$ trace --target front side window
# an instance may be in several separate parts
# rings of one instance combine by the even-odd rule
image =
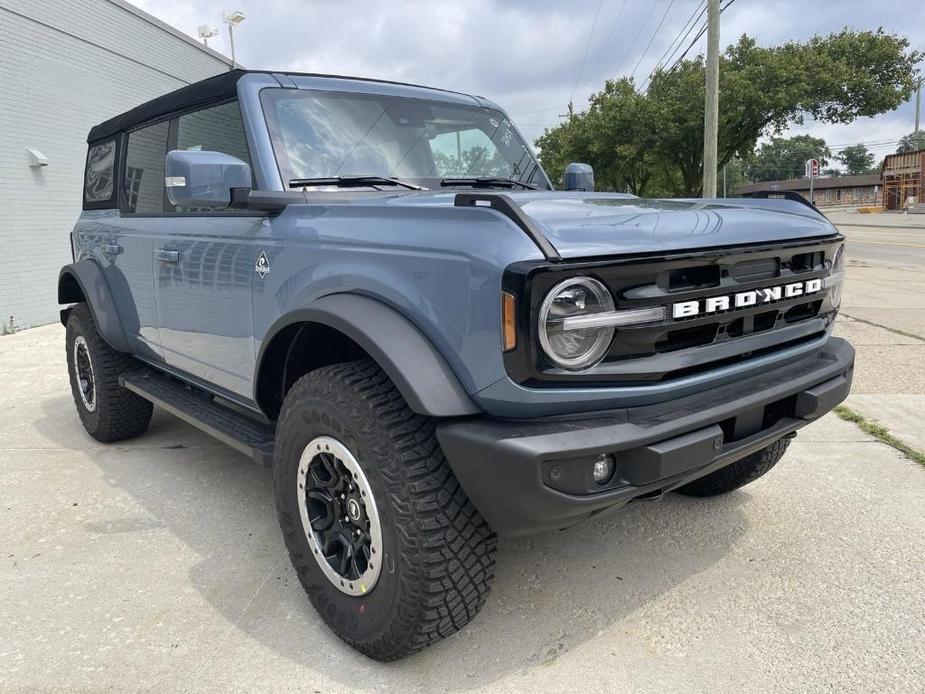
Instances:
[[[431,188],[439,188],[441,179],[485,176],[509,178],[543,187],[549,185],[533,154],[504,114],[492,109],[438,101],[385,95],[301,90],[265,89],[261,96],[279,169],[285,183],[293,180],[345,176],[370,176],[393,177]]]
[[[235,157],[250,164],[250,158],[248,150],[240,108],[238,102],[231,102],[182,115],[178,120],[176,150],[197,150],[221,152]]]
[[[89,203],[103,203],[111,200],[113,196],[116,144],[114,139],[91,146],[88,152],[85,174],[84,202]]]
[[[167,121],[129,132],[126,154],[126,167],[123,182],[127,213],[162,213],[164,209],[164,193],[165,163],[169,127]]]
[[[181,115],[178,119],[176,141],[170,148],[177,150],[218,152],[232,156],[250,165],[250,158],[239,103],[235,101]],[[207,212],[217,210],[230,211],[227,203],[215,204],[200,203],[194,206],[175,207],[176,212]]]

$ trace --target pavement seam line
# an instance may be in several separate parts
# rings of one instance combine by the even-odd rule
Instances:
[[[844,405],[840,405],[835,408],[835,413],[844,420],[853,423],[864,432],[871,435],[880,442],[893,448],[901,453],[908,459],[925,467],[925,453],[910,446],[890,433],[888,428],[872,421],[861,414]]]
[[[196,684],[199,678],[217,651],[219,647],[226,639],[229,633],[242,618],[256,597],[280,562],[280,558],[277,558],[253,593],[248,599],[239,612],[226,628],[222,636],[218,639],[210,652],[204,659],[202,664],[191,680],[190,684],[186,691],[191,692],[196,691]]]
[[[863,323],[871,326],[878,327],[898,335],[914,339],[925,342],[925,337],[898,329],[889,327],[866,319],[856,317],[841,311],[839,314],[855,321]]]

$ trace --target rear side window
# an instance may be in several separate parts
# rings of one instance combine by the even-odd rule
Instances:
[[[249,164],[250,160],[240,108],[236,101],[179,116],[178,122],[176,150],[197,150],[221,152],[235,157]]]
[[[104,207],[113,201],[116,146],[115,140],[110,140],[92,145],[88,151],[85,174],[84,203],[91,207]]]
[[[123,181],[126,209],[128,213],[164,213],[164,198],[165,160],[167,148],[169,124],[165,121],[129,133],[126,154],[126,166]]]

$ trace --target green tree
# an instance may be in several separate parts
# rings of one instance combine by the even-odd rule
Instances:
[[[718,143],[720,169],[735,157],[748,158],[761,136],[778,135],[788,126],[802,123],[807,116],[822,122],[843,123],[895,109],[912,95],[917,75],[915,65],[924,55],[909,48],[908,39],[880,31],[847,31],[775,47],[761,47],[745,35],[723,53],[720,70],[720,115]],[[542,163],[556,176],[565,162],[582,160],[610,167],[600,180],[616,190],[628,188],[649,194],[656,191],[692,196],[701,194],[705,71],[702,56],[654,72],[647,92],[639,92],[628,78],[607,82],[601,92],[593,96],[588,111],[577,115],[538,138]]]
[[[746,160],[737,157],[730,160],[724,167],[720,167],[717,178],[718,184],[718,194],[722,194],[723,187],[725,183],[726,197],[734,197],[738,188],[750,182],[747,175],[748,163]]]
[[[541,152],[542,161],[547,172],[554,181],[561,180],[565,167],[572,161],[588,162],[594,169],[596,185],[599,189],[641,194],[652,193],[654,180],[658,174],[657,140],[659,134],[650,126],[656,117],[653,102],[636,90],[631,79],[624,79],[607,82],[603,91],[592,96],[589,111],[571,118],[556,128],[547,131],[535,141]]]
[[[824,140],[807,135],[801,135],[789,138],[772,137],[768,142],[762,144],[747,168],[747,175],[753,182],[797,178],[803,176],[807,159],[816,158],[819,162],[820,168],[827,165],[831,157],[831,153]]]
[[[874,154],[869,151],[865,145],[861,144],[849,146],[844,148],[835,158],[845,166],[848,175],[856,175],[869,173],[873,170],[875,159]]]
[[[905,153],[925,149],[925,131],[917,131],[909,134],[901,138],[898,144],[897,153]]]

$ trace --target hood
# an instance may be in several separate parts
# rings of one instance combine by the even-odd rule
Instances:
[[[570,259],[662,251],[697,250],[712,247],[779,242],[831,235],[838,232],[827,219],[807,206],[790,200],[747,199],[643,199],[621,194],[545,191],[505,192],[538,226],[563,258]],[[392,204],[453,204],[454,193],[423,193],[392,198]]]

